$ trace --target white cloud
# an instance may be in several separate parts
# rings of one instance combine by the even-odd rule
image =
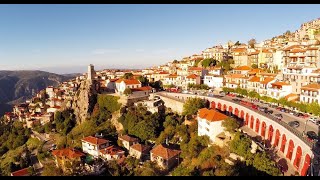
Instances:
[[[121,51],[117,49],[96,49],[92,51],[92,54],[99,55],[113,53],[118,53]]]

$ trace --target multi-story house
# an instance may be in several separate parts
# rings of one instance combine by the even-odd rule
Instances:
[[[179,156],[181,152],[181,150],[179,150],[169,145],[165,144],[161,144],[159,145],[158,145],[150,151],[150,159],[152,162],[156,162],[161,168],[169,170],[171,169],[179,163],[180,158]]]
[[[69,148],[64,148],[66,149],[54,150],[52,152],[53,157],[54,155],[56,166],[62,169],[64,173],[65,172],[73,172],[73,170],[68,164],[79,166],[83,161],[84,156],[85,158],[85,154],[77,150]]]
[[[200,67],[189,67],[187,73],[190,74],[195,74],[202,77],[207,74],[208,74],[208,70]]]
[[[192,74],[188,76],[185,78],[185,84],[184,82],[185,88],[186,89],[188,89],[188,84],[199,84],[201,83],[201,79],[200,76],[199,76],[195,74]]]
[[[222,67],[218,66],[216,66],[208,68],[208,74],[211,75],[217,75],[218,76],[223,74],[223,72]]]
[[[269,85],[268,84],[267,91],[267,95],[271,97],[276,99],[280,99],[282,97],[288,96],[287,95],[292,93],[292,85],[284,82],[278,81],[276,82],[274,82]]]
[[[223,86],[224,79],[222,75],[215,75],[207,74],[209,75],[205,75],[204,78],[203,84],[205,84],[211,88],[222,88]]]
[[[319,61],[317,61],[317,60],[319,56],[319,47],[308,47],[306,51],[306,55],[305,60],[306,65],[312,67],[320,67]]]
[[[259,53],[258,66],[261,68],[267,68],[273,65],[273,53],[272,49],[261,49]]]
[[[256,76],[251,76],[247,81],[247,88],[245,88],[249,91],[252,91],[259,92],[260,82],[260,78]]]
[[[224,132],[224,128],[222,125],[222,121],[228,118],[229,117],[217,111],[212,109],[210,110],[206,108],[203,108],[198,110],[197,120],[198,122],[198,136],[202,136],[207,135],[209,138],[211,143],[214,143],[217,136],[218,135],[223,132]]]
[[[116,160],[121,158],[125,156],[125,151],[120,148],[120,147],[113,146],[109,146],[103,149],[99,150],[99,156],[104,159],[108,161],[112,160]]]
[[[240,83],[244,77],[247,77],[243,74],[228,74],[230,75],[225,75],[225,86],[229,88],[234,88],[232,89],[239,87],[239,84],[243,84],[241,83]]]
[[[240,66],[249,66],[250,64],[249,65],[248,60],[247,49],[245,48],[235,48],[237,49],[233,49],[232,54],[234,62],[234,65],[235,67]]]
[[[124,147],[128,150],[130,150],[130,145],[131,147],[134,143],[135,144],[139,143],[139,139],[137,138],[132,137],[128,135],[125,135],[118,137],[118,140],[121,141],[121,142],[123,146]]]
[[[286,67],[282,69],[282,79],[283,81],[291,84],[292,86],[292,93],[299,94],[301,93],[301,87],[308,84],[312,82],[317,82],[317,76],[319,76],[320,75],[318,71],[314,71],[317,69],[314,67],[298,67],[292,66],[294,67]]]
[[[169,77],[169,72],[163,71],[159,72],[158,72],[151,74],[151,78],[150,81],[152,82],[157,81],[161,80],[159,81],[164,81],[164,80],[168,75]]]
[[[95,157],[97,157],[99,156],[99,152],[100,150],[105,148],[109,146],[109,142],[111,141],[105,139],[91,136],[87,136],[89,137],[86,137],[81,140],[82,144],[82,146],[83,152],[87,153]]]
[[[306,103],[310,103],[315,102],[319,103],[320,101],[320,84],[316,83],[312,83],[301,87],[300,101]]]
[[[141,82],[139,80],[133,79],[120,79],[115,82],[116,86],[116,92],[120,94],[124,94],[122,93],[126,90],[124,89],[131,88],[129,89],[134,88],[140,88],[141,86]]]
[[[255,51],[253,52],[249,52],[248,55],[248,64],[251,68],[253,64],[257,65],[258,67],[259,63],[258,61],[259,59],[259,51]]]
[[[150,154],[151,146],[147,145],[140,144],[138,143],[139,144],[135,144],[131,146],[130,145],[130,149],[129,152],[130,156],[134,157],[138,159],[142,159],[142,160],[144,159]]]

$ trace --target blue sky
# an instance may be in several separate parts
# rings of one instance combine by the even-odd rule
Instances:
[[[2,4],[0,8],[0,70],[39,69],[59,73],[67,73],[82,72],[86,70],[85,66],[91,63],[99,69],[106,68],[141,68],[164,63],[200,52],[206,48],[218,44],[224,44],[229,40],[245,42],[254,37],[259,41],[281,34],[287,30],[293,31],[299,28],[302,23],[320,17],[320,6],[316,4],[308,5],[221,5],[217,4],[203,5],[128,5],[107,5],[6,5]]]

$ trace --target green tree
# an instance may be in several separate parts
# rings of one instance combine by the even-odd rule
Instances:
[[[143,76],[139,76],[138,79],[140,81],[143,87],[144,86],[148,86],[149,85],[149,81],[147,77]]]
[[[199,109],[204,108],[206,104],[205,105],[205,101],[199,98],[191,98],[189,99],[185,102],[185,103],[183,107],[183,115],[195,115],[198,111]]]
[[[238,41],[233,45],[238,46],[242,44]]]
[[[212,58],[209,58],[202,60],[202,64],[201,62],[202,67],[206,68],[207,67],[215,66],[217,63],[218,62],[214,59]]]
[[[313,102],[309,104],[308,104],[307,108],[307,112],[309,112],[316,116],[319,116],[320,114],[320,107],[318,103],[317,102]]]
[[[250,66],[254,69],[257,69],[258,67],[258,65],[257,64],[253,64]]]
[[[133,78],[133,74],[131,73],[125,73],[123,76],[124,79],[132,79]]]
[[[274,161],[264,152],[262,153],[258,153],[254,156],[253,165],[255,168],[261,171],[265,172],[270,175],[274,176],[278,176],[280,175],[280,171],[279,168],[277,168]]]
[[[131,95],[132,94],[132,90],[130,88],[126,88],[123,93],[128,96],[129,95]]]
[[[175,63],[175,64],[180,62],[177,61],[179,60],[174,60],[173,63]]]
[[[249,155],[250,157],[251,143],[252,141],[248,138],[243,135],[239,132],[236,132],[235,135],[234,139],[230,142],[230,150],[235,153],[246,158],[248,158]]]
[[[226,130],[230,132],[233,132],[240,127],[240,123],[236,120],[232,118],[228,117],[230,118],[228,118],[223,121],[222,120],[222,125],[225,129]]]

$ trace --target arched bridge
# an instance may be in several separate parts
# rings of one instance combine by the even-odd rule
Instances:
[[[216,97],[211,97],[195,95],[191,94],[173,93],[158,93],[158,95],[168,97],[178,101],[183,102],[189,98],[194,97],[198,97],[210,101],[210,108],[213,108],[229,112],[243,120],[245,125],[246,125],[260,135],[262,139],[266,140],[273,146],[278,148],[292,165],[293,165],[300,175],[305,176],[307,173],[311,160],[313,153],[311,149],[313,145],[313,143],[307,140],[301,133],[289,126],[285,123],[278,120],[274,117],[238,103],[231,100],[227,100]]]

